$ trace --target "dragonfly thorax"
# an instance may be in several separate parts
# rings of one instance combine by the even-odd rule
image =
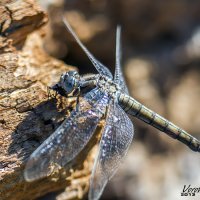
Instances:
[[[120,86],[117,84],[112,80],[108,77],[101,75],[100,74],[99,79],[97,85],[101,90],[105,92],[110,96],[114,98],[115,98],[117,94],[120,90]]]

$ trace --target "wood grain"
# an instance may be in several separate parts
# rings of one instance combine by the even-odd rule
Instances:
[[[48,55],[42,48],[45,35],[46,28],[41,26],[48,22],[46,14],[34,0],[16,1],[7,1],[0,2],[0,85],[0,200],[22,200],[33,199],[40,197],[49,192],[58,191],[65,189],[65,192],[56,199],[72,199],[81,198],[87,193],[89,179],[94,157],[94,151],[89,151],[93,147],[93,143],[88,145],[86,149],[65,169],[61,169],[60,173],[56,172],[51,176],[34,182],[28,183],[23,179],[23,172],[26,161],[30,155],[60,124],[69,113],[69,108],[72,109],[74,105],[74,101],[64,100],[59,98],[55,99],[49,99],[47,93],[46,87],[51,85],[57,81],[61,73],[75,68],[53,58]]]

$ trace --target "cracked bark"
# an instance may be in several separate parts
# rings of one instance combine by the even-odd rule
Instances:
[[[73,101],[69,101],[63,100],[62,104],[59,103],[60,99],[53,99],[49,100],[46,90],[46,86],[51,85],[57,81],[62,72],[75,69],[47,55],[42,48],[42,39],[45,35],[46,28],[42,26],[47,22],[47,17],[44,11],[32,0],[19,1],[12,1],[6,0],[0,2],[0,99],[0,199],[5,200],[24,199],[34,199],[43,195],[49,192],[61,190],[65,188],[65,192],[58,196],[57,199],[71,199],[82,198],[87,192],[90,173],[93,162],[94,149],[90,151],[93,145],[89,144],[86,148],[67,168],[55,173],[49,177],[30,183],[26,182],[23,177],[23,170],[27,159],[30,155],[60,124],[65,116],[69,114],[68,108],[74,106]]]

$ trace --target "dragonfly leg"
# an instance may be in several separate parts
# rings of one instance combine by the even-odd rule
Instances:
[[[79,109],[79,96],[77,96],[76,101],[76,110],[78,113]]]
[[[51,87],[47,86],[47,92],[48,98],[49,100],[53,98],[56,98],[58,94],[58,92]],[[53,89],[54,92],[53,93],[51,92]]]
[[[79,105],[80,91],[80,87],[78,87],[78,91],[76,101],[76,110],[78,113],[79,109]]]

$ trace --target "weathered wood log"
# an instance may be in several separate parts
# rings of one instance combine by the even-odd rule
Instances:
[[[34,199],[43,195],[49,192],[56,191],[66,188],[65,193],[57,198],[60,199],[73,199],[80,198],[87,193],[91,167],[92,169],[94,150],[90,151],[94,143],[88,145],[84,151],[65,169],[61,169],[59,173],[55,173],[51,176],[34,182],[28,183],[24,180],[23,172],[26,161],[30,155],[60,124],[69,112],[69,108],[74,107],[74,101],[54,99],[49,99],[46,88],[47,85],[51,85],[57,81],[61,73],[75,68],[64,64],[64,63],[53,58],[46,54],[42,47],[46,29],[41,28],[47,21],[47,16],[33,0],[15,1],[5,1],[0,3],[0,86],[0,200],[21,200]],[[40,29],[33,33],[31,33],[37,29]]]

